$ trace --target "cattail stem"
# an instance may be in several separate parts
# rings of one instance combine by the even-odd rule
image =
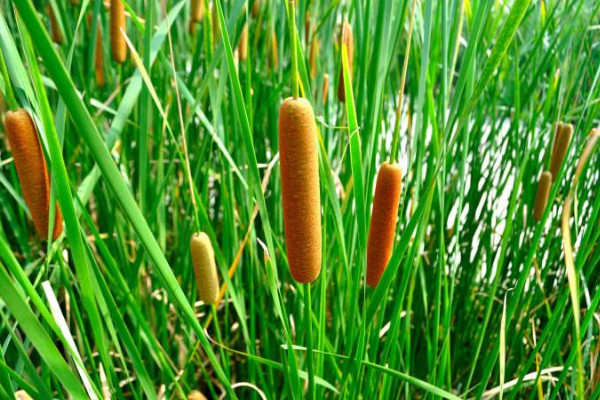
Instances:
[[[398,209],[401,191],[401,181],[402,173],[400,167],[396,164],[390,164],[384,161],[379,170],[376,185],[376,189],[373,203],[372,216],[369,231],[367,250],[367,283],[370,287],[375,288],[379,282],[386,268],[392,253],[395,238]]]
[[[292,73],[292,90],[293,98],[296,99],[299,97],[298,72],[298,64],[296,46],[296,34],[295,11],[295,0],[288,0],[289,14],[288,12],[290,31],[291,51]]]
[[[24,199],[30,212],[36,232],[43,238],[47,238],[50,218],[50,181],[47,166],[35,126],[28,112],[23,109],[6,113],[5,127],[18,177],[21,184]],[[54,224],[51,238],[56,239],[62,232],[62,216],[57,204],[55,209]]]
[[[305,319],[306,327],[307,359],[308,381],[308,399],[314,399],[315,395],[314,370],[313,367],[313,354],[312,331],[312,306],[311,291],[310,282],[305,285],[306,289],[306,293],[305,306],[306,314]]]
[[[317,129],[313,109],[309,101],[303,98],[295,99],[291,97],[285,100],[280,108],[279,123],[279,142],[283,208],[286,245],[289,266],[293,278],[300,283],[308,283],[314,281],[320,273],[321,265],[322,240],[321,235],[321,214],[318,156]]]
[[[413,30],[416,0],[413,0],[412,4],[407,42],[407,47],[406,54],[404,58],[401,80],[398,97],[398,101],[396,111],[396,119],[393,136],[393,140],[390,158],[390,163],[395,163],[398,159],[399,136],[400,130],[400,123],[404,89],[406,80],[407,70],[411,46],[412,34]]]
[[[537,190],[536,192],[535,201],[532,214],[532,218],[536,221],[540,221],[546,209],[549,197],[551,187],[552,183],[552,175],[549,171],[544,171],[540,177]]]

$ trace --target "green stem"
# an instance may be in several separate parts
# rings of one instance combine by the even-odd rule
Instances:
[[[312,325],[311,318],[312,312],[311,308],[312,308],[311,292],[310,283],[306,283],[306,291],[305,306],[306,314],[305,318],[306,326],[307,355],[308,383],[308,399],[314,399],[315,391],[314,373],[313,366],[313,355],[312,332]]]
[[[288,0],[289,10],[289,14],[288,12],[290,31],[291,48],[292,72],[292,91],[294,99],[297,99],[299,96],[298,73],[298,64],[296,46],[296,34],[295,11],[295,0]]]
[[[393,137],[392,147],[390,156],[390,160],[392,164],[396,162],[398,158],[399,137],[400,127],[401,112],[403,99],[403,95],[406,79],[407,70],[410,51],[412,34],[414,22],[414,16],[416,5],[416,0],[413,0],[411,10],[409,30],[407,40],[407,47],[406,54],[404,58],[399,95],[396,112],[396,119]]]

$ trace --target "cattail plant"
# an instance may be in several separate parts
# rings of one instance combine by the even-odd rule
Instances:
[[[392,253],[394,242],[396,229],[398,209],[401,191],[401,182],[402,174],[401,169],[397,164],[385,162],[380,167],[376,183],[375,195],[373,200],[372,215],[369,232],[367,251],[367,284],[372,288],[376,287],[380,280],[388,263]]]
[[[304,34],[305,36],[305,43],[308,43],[309,41],[311,30],[312,23],[311,20],[311,15],[310,11],[306,11],[305,16]]]
[[[347,48],[348,61],[349,65],[348,65],[350,76],[352,76],[353,66],[354,44],[353,33],[351,27],[347,21],[344,21],[341,34],[341,44],[345,44]],[[339,76],[338,85],[337,97],[340,102],[345,102],[345,95],[344,78],[342,69],[343,67],[340,62],[340,72]]]
[[[46,163],[40,141],[33,121],[27,111],[20,109],[6,114],[5,125],[6,133],[11,150],[18,177],[21,184],[24,199],[29,209],[36,232],[43,238],[48,237],[50,198],[50,181]],[[54,227],[51,238],[56,239],[62,232],[62,216],[57,203],[55,213]]]
[[[197,23],[202,21],[204,14],[204,0],[192,0],[191,5],[191,20]]]
[[[192,235],[190,244],[191,248],[191,254],[196,280],[198,295],[200,300],[207,304],[212,304],[217,301],[219,290],[219,281],[215,262],[214,251],[210,239],[206,233],[202,232]]]
[[[218,12],[218,10],[216,5],[213,1],[211,11],[212,26],[213,42],[213,46],[216,46],[219,41],[220,41],[221,37],[221,29],[219,21]]]
[[[313,36],[311,44],[310,57],[309,55],[310,74],[311,78],[315,78],[316,77],[317,69],[317,57],[319,56],[320,46],[320,40],[315,36]]]
[[[279,64],[278,49],[278,44],[276,35],[274,31],[274,29],[271,33],[271,56],[270,60],[271,66],[273,69],[277,69]]]
[[[325,104],[326,103],[328,98],[329,84],[329,79],[330,81],[329,75],[328,73],[324,73],[323,76],[323,81],[322,100],[323,104]]]
[[[187,397],[188,400],[207,400],[207,399],[200,391],[196,390],[190,392]]]
[[[103,52],[104,54],[103,47],[102,32],[99,22],[96,29],[95,50],[94,62],[95,64],[95,73],[96,81],[99,88],[103,87],[105,83],[104,63]]]
[[[69,3],[74,6],[78,6],[80,3],[80,1],[78,0],[69,0]]]
[[[14,393],[15,397],[16,400],[33,400],[29,395],[28,393],[23,390],[20,390]]]
[[[110,17],[110,34],[111,48],[113,59],[118,63],[124,63],[127,53],[127,48],[125,38],[121,30],[125,33],[126,27],[126,21],[124,4],[119,0],[111,0]]]
[[[557,177],[566,155],[569,147],[573,132],[573,126],[569,124],[558,123],[556,129],[555,138],[551,157],[550,172],[553,178]]]
[[[56,44],[60,44],[64,43],[64,36],[56,18],[54,11],[51,5],[49,3],[46,8],[49,15],[51,31],[51,35],[52,39]]]
[[[251,10],[251,14],[255,19],[258,15],[260,10],[260,6],[261,0],[254,0],[254,2]]]
[[[239,60],[241,61],[245,61],[247,57],[248,51],[248,23],[246,22],[242,30],[240,39],[238,47]]]
[[[280,159],[281,171],[285,237],[288,260],[292,275],[297,282],[308,283],[314,281],[319,274],[321,266],[321,231],[320,198],[318,163],[317,129],[313,109],[309,101],[302,98],[289,98],[285,99],[280,109],[279,125]]]
[[[539,181],[536,194],[535,199],[532,216],[535,221],[540,221],[545,210],[548,202],[553,176],[550,171],[544,171],[541,175]]]

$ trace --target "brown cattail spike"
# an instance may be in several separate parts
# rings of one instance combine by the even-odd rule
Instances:
[[[195,390],[188,394],[187,399],[190,400],[207,400],[207,399],[200,391],[196,390]]]
[[[565,124],[559,123],[557,125],[555,139],[553,147],[550,168],[550,172],[553,178],[557,177],[564,160],[567,153],[572,136],[573,132],[573,126],[570,124]]]
[[[326,103],[328,99],[329,83],[329,74],[325,73],[324,72],[323,79],[323,86],[322,101],[324,105]]]
[[[196,280],[198,295],[200,300],[207,304],[212,304],[217,301],[219,290],[219,281],[215,262],[214,251],[210,239],[206,233],[202,232],[192,235],[190,246],[191,246],[191,255],[193,263]]]
[[[247,57],[248,51],[248,23],[246,22],[242,30],[240,40],[238,47],[239,59],[241,61],[245,61]]]
[[[27,111],[21,109],[7,113],[5,123],[6,131],[18,177],[21,184],[24,199],[29,209],[36,232],[43,238],[48,238],[50,195],[50,181],[44,156],[34,123]],[[55,214],[55,220],[52,238],[56,239],[62,232],[62,216],[57,203]]]
[[[102,30],[99,23],[96,30],[95,51],[95,75],[97,84],[100,88],[104,86],[105,82],[104,66],[103,49]]]
[[[251,10],[251,14],[255,19],[258,15],[260,10],[260,0],[254,0],[253,5]]]
[[[118,63],[122,63],[125,61],[127,53],[127,48],[124,33],[126,29],[125,7],[121,0],[111,0],[110,17],[110,34],[111,48],[113,59]]]
[[[28,393],[27,394],[24,390],[20,390],[14,393],[16,398],[14,399],[19,400],[32,400]]]
[[[392,253],[394,244],[396,229],[398,209],[401,191],[401,182],[402,174],[401,169],[398,165],[385,162],[380,167],[377,180],[368,239],[367,256],[367,284],[373,288],[377,286],[386,268]]]
[[[311,45],[310,57],[309,58],[310,70],[310,74],[311,78],[315,79],[317,72],[317,59],[319,55],[320,47],[320,41],[317,37],[313,37]]]
[[[352,76],[353,66],[354,45],[353,34],[351,27],[347,21],[345,21],[342,28],[341,43],[346,45],[348,59],[350,76]],[[337,94],[339,102],[345,102],[345,92],[343,70],[343,66],[341,62],[341,56],[340,58],[340,71],[338,83],[338,90]],[[340,45],[340,49],[342,48]]]
[[[191,20],[197,23],[201,21],[202,21],[204,14],[204,0],[192,0],[191,3]]]
[[[540,177],[536,194],[533,210],[532,216],[535,221],[540,221],[547,206],[548,201],[552,182],[552,175],[549,171],[544,171]]]
[[[218,10],[216,5],[213,1],[212,6],[212,13],[211,17],[212,21],[213,43],[215,47],[220,40],[221,38],[221,31]]]
[[[278,68],[278,60],[279,62],[278,55],[278,46],[277,39],[276,35],[274,31],[272,31],[271,36],[271,66],[274,70]]]
[[[51,28],[51,33],[52,39],[56,44],[60,44],[64,43],[64,36],[59,25],[52,7],[50,4],[47,5],[47,11],[49,15]]]
[[[322,240],[321,235],[320,193],[318,163],[317,129],[313,109],[309,101],[302,98],[290,98],[285,99],[280,109],[279,122],[279,136],[284,225],[288,261],[291,273],[294,279],[301,283],[309,283],[315,280],[320,273],[321,263]]]

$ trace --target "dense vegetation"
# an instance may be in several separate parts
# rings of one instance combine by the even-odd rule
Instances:
[[[600,34],[598,0],[350,0],[286,2],[282,0],[79,0],[4,0],[0,2],[0,340],[0,398],[11,398],[22,389],[35,399],[177,399],[199,390],[208,398],[419,398],[598,399],[600,395],[600,278],[600,214],[598,137]],[[322,250],[321,272],[313,283],[299,284],[291,276],[284,232],[278,113],[284,100],[296,92],[309,101],[316,115]],[[380,166],[388,161],[399,165],[402,179],[393,252],[380,281],[366,285],[367,250],[373,199]],[[51,231],[32,223],[40,211],[26,205],[30,182],[15,166],[41,155],[20,157],[7,134],[7,110],[26,109],[36,124],[51,184],[43,215],[53,228],[57,202],[65,225],[55,240]],[[215,305],[200,303],[189,238],[204,231],[213,247],[221,290]],[[564,161],[550,165],[560,121],[574,127],[564,147]],[[126,40],[109,20],[123,4]],[[299,216],[293,221],[300,226],[313,220]],[[548,197],[534,217],[534,203]]]

